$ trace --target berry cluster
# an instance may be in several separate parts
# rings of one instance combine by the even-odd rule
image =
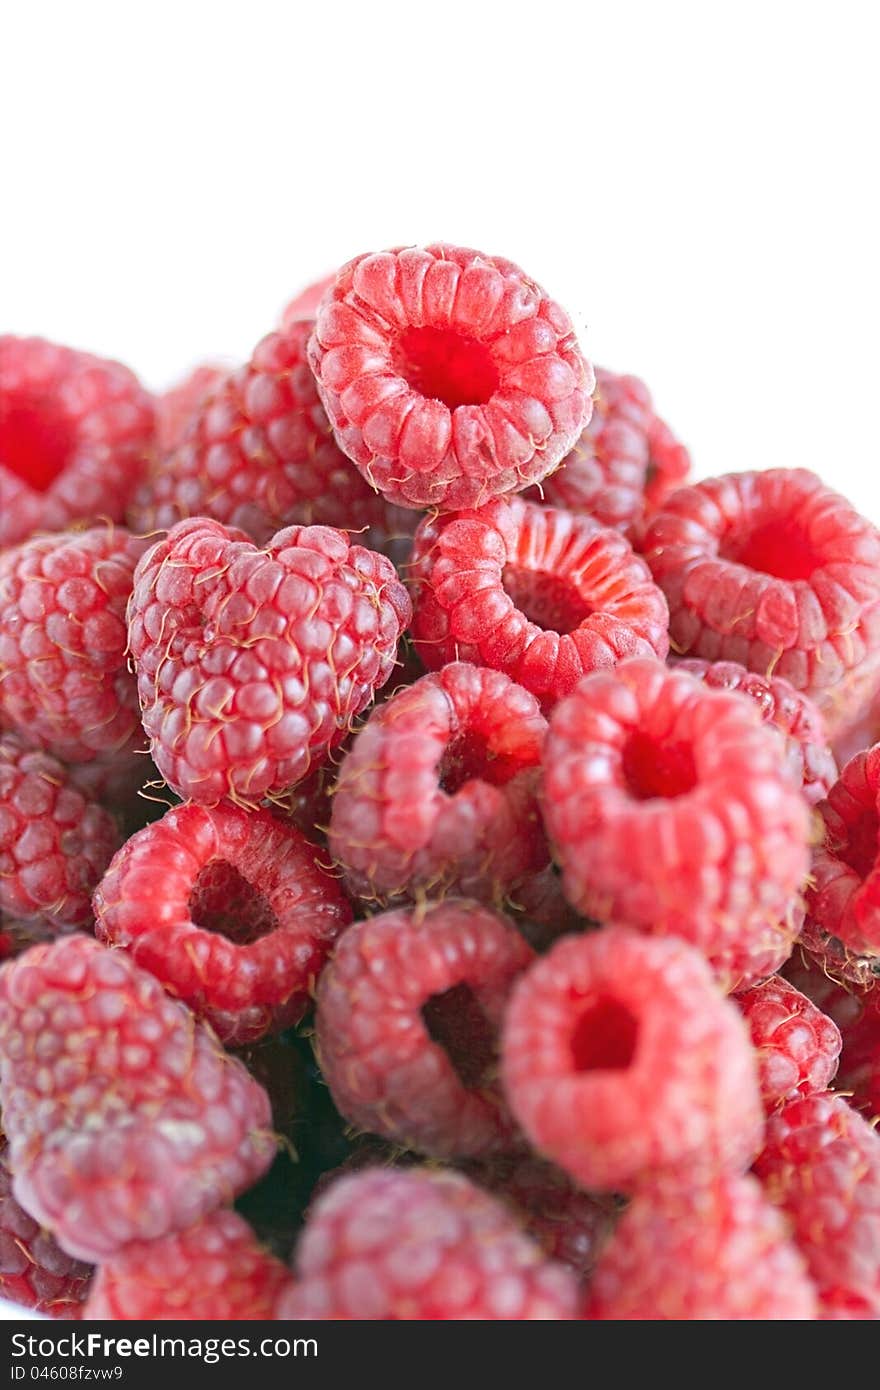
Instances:
[[[242,367],[206,364],[156,399],[122,366],[32,338],[0,339],[0,1294],[50,1316],[95,1319],[880,1319],[880,743],[880,532],[809,472],[779,468],[687,483],[690,461],[637,378],[589,366],[564,311],[514,263],[443,243],[362,255],[296,297]]]

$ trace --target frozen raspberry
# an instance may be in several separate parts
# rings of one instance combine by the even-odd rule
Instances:
[[[374,488],[403,507],[455,509],[477,507],[494,497],[519,490],[551,473],[572,446],[590,417],[593,372],[581,355],[567,314],[512,262],[468,250],[439,244],[360,256],[343,267],[318,309],[308,355],[339,446]]]
[[[591,674],[552,714],[545,747],[544,818],[561,867],[566,895],[578,910],[601,921],[611,918],[650,932],[679,934],[711,956],[735,946],[741,954],[763,945],[769,923],[783,921],[808,868],[809,809],[784,764],[780,742],[749,703],[734,694],[711,690],[692,676],[637,658],[610,671]]]
[[[575,445],[556,471],[529,491],[532,499],[539,495],[547,505],[589,515],[602,524],[628,532],[648,508],[648,488],[654,509],[685,479],[691,465],[687,451],[654,414],[648,389],[638,378],[597,368],[592,417]]]
[[[146,544],[120,528],[98,527],[78,533],[37,537],[0,555],[0,718],[32,744],[38,744],[68,762],[76,763],[140,746],[142,739],[135,681],[127,666],[126,606],[131,593],[135,566]]]
[[[503,1083],[510,1107],[535,1147],[589,1189],[597,1191],[627,1191],[683,1164],[691,1171],[730,1171],[746,1165],[761,1144],[762,1120],[755,1059],[745,1025],[735,1006],[720,995],[704,960],[686,944],[674,939],[652,939],[618,926],[561,940],[525,973],[511,994],[502,1037]]]
[[[822,716],[812,701],[781,678],[761,676],[734,662],[711,662],[692,659],[676,662],[676,669],[683,670],[705,682],[710,688],[737,691],[754,701],[764,722],[779,729],[784,736],[786,759],[793,775],[811,806],[825,798],[838,776],[837,764],[828,743]]]
[[[0,735],[0,905],[4,917],[38,918],[54,931],[86,926],[91,922],[91,893],[120,843],[120,833],[110,813],[76,789],[61,762],[45,753],[28,751],[14,735]]]
[[[193,369],[188,375],[158,398],[156,402],[156,425],[158,452],[164,457],[181,443],[194,416],[201,411],[213,393],[230,373],[227,367],[211,364],[203,364]]]
[[[780,1214],[766,1201],[757,1182],[751,1176],[727,1176],[705,1183],[648,1188],[635,1196],[602,1253],[590,1287],[588,1317],[601,1320],[813,1320],[817,1315],[816,1295],[803,1258],[790,1240]]]
[[[578,1289],[574,1272],[548,1259],[503,1206],[458,1173],[420,1169],[398,1170],[379,1168],[340,1179],[314,1204],[296,1253],[297,1285],[280,1299],[275,1316],[282,1319],[407,1320],[568,1320],[577,1317]]]
[[[153,448],[154,402],[130,371],[122,365],[37,338],[19,338],[9,335],[0,339],[0,548],[15,544],[37,531],[59,531],[76,521],[121,520],[131,494],[147,464]]]
[[[413,555],[412,586],[415,607],[413,631],[417,653],[432,670],[460,658],[500,670],[549,704],[570,692],[584,674],[634,655],[666,657],[668,646],[666,603],[644,563],[617,531],[601,527],[589,518],[514,498],[495,501],[480,510],[424,520],[418,530]]]
[[[345,736],[351,724],[393,672],[398,641],[412,613],[408,596],[389,560],[350,542],[343,533],[324,527],[289,527],[259,550],[245,536],[213,521],[197,518],[177,525],[139,562],[129,613],[130,648],[136,666],[144,726],[151,740],[154,761],[170,787],[184,797],[211,804],[225,797],[252,803],[299,782]]]
[[[310,284],[286,305],[281,317],[281,331],[286,332],[295,324],[304,320],[314,321],[318,308],[325,294],[335,283],[338,272],[334,272]]]
[[[250,1226],[232,1210],[219,1210],[185,1230],[145,1243],[131,1245],[98,1268],[83,1314],[84,1320],[270,1320],[279,1296],[292,1281],[288,1268],[259,1245]]]
[[[765,1109],[770,1111],[797,1095],[807,1095],[827,1089],[836,1073],[841,1046],[841,1037],[837,1026],[803,994],[787,981],[777,976],[739,994],[737,1002],[747,1023],[758,1058],[760,1084]]]
[[[744,472],[707,480],[675,492],[649,524],[641,547],[670,604],[670,637],[675,650],[714,661],[730,659],[763,676],[779,675],[817,702],[832,734],[857,712],[867,693],[880,682],[880,532],[814,475],[801,469],[773,469],[762,472]]]
[[[241,1065],[222,1051],[215,1036],[124,952],[108,950],[92,938],[75,935],[30,950],[0,971],[0,1096],[11,1161],[14,1196],[32,1216],[53,1231],[62,1248],[75,1257],[100,1263],[135,1241],[155,1239],[192,1224],[251,1185],[269,1167],[275,1151],[268,1097]]]
[[[77,1317],[88,1290],[92,1270],[89,1266],[72,1258],[61,1249],[48,1231],[44,1230],[18,1203],[12,1193],[11,1178],[5,1163],[5,1141],[0,1137],[0,1297],[56,1318]]]
[[[159,458],[150,479],[140,489],[129,514],[132,525],[140,531],[153,531],[200,514],[243,531],[259,545],[268,543],[276,531],[288,526],[322,524],[358,531],[377,526],[384,534],[385,506],[335,444],[305,356],[311,323],[294,324],[286,333],[271,334],[258,345],[250,362],[212,387],[172,453]]]
[[[210,809],[187,802],[131,837],[115,857],[94,894],[96,936],[110,945],[124,947],[139,964],[213,1026],[223,1042],[241,1044],[295,1025],[307,1010],[315,982],[339,932],[351,921],[351,910],[336,880],[318,865],[319,852],[292,826],[284,826],[265,811],[247,811],[226,802]]]
[[[856,1315],[880,1317],[880,1135],[840,1097],[827,1093],[793,1099],[767,1121],[766,1145],[755,1167],[769,1197],[783,1209],[823,1300],[837,1305],[848,1304]]]
[[[427,891],[436,896],[452,889],[465,896],[500,901],[517,883],[546,864],[548,856],[536,795],[546,722],[534,697],[499,672],[455,662],[405,688],[374,710],[344,759],[332,803],[329,839],[330,851],[343,868],[346,885],[360,897],[385,903]]]
[[[424,1153],[436,1156],[474,1156],[515,1145],[512,1126],[497,1086],[497,1029],[513,981],[534,956],[530,948],[509,922],[472,902],[452,899],[423,909],[393,911],[359,923],[345,932],[320,980],[317,997],[316,1040],[322,1072],[339,1110],[351,1123]]]

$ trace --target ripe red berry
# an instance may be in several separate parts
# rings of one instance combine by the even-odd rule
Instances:
[[[286,331],[295,323],[305,320],[314,321],[317,310],[325,294],[335,283],[338,272],[334,272],[310,284],[287,304],[281,316],[281,330]]]
[[[748,1026],[757,1053],[762,1097],[766,1109],[770,1111],[797,1095],[804,1095],[826,1090],[835,1076],[841,1048],[841,1035],[835,1023],[785,979],[775,976],[737,995],[737,1002]]]
[[[5,1140],[0,1139],[0,1297],[55,1318],[78,1317],[88,1290],[92,1271],[90,1267],[65,1253],[50,1234],[21,1207],[12,1193],[11,1176],[6,1165]]]
[[[212,394],[229,374],[228,369],[218,365],[204,364],[194,368],[189,374],[156,399],[156,431],[159,456],[165,456],[178,446],[184,437],[193,419],[202,409]]]

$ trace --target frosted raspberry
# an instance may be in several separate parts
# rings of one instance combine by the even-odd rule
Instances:
[[[0,1297],[56,1318],[77,1317],[88,1290],[92,1271],[89,1266],[72,1258],[61,1249],[48,1231],[44,1230],[18,1203],[12,1193],[11,1176],[5,1164],[5,1140],[0,1139]]]
[[[221,1051],[215,1036],[122,951],[109,951],[93,939],[76,934],[30,950],[0,971],[0,1096],[11,1161],[14,1196],[32,1216],[53,1231],[64,1250],[80,1259],[101,1262],[135,1241],[152,1240],[190,1225],[249,1186],[269,1167],[275,1150],[268,1098],[240,1064]]]
[[[801,469],[773,469],[762,472],[744,472],[707,480],[675,492],[649,524],[641,547],[670,604],[670,637],[675,650],[711,660],[732,660],[759,674],[781,676],[817,702],[832,733],[855,714],[866,695],[880,681],[880,532],[813,474]]]
[[[132,589],[135,566],[146,544],[120,528],[98,527],[78,533],[37,537],[0,555],[0,718],[29,741],[72,763],[136,747],[142,739],[135,682],[127,666],[126,606]]]
[[[53,933],[91,923],[91,893],[120,843],[120,832],[110,814],[75,788],[61,762],[45,753],[29,751],[12,735],[0,735],[0,909],[11,917],[40,918]]]
[[[759,1075],[763,1102],[768,1111],[775,1109],[787,1099],[826,1090],[836,1074],[841,1047],[841,1035],[835,1024],[803,994],[787,981],[777,976],[739,994],[737,1002],[748,1026],[758,1057]]]
[[[296,323],[305,320],[314,321],[318,308],[325,294],[335,283],[338,272],[334,272],[310,284],[289,302],[282,313],[280,325],[282,331],[287,331]]]
[[[479,510],[425,520],[419,527],[413,552],[412,586],[414,603],[413,633],[417,652],[427,667],[433,669],[460,658],[500,670],[549,704],[571,691],[584,673],[611,666],[628,655],[667,656],[667,605],[645,566],[618,532],[598,525],[589,518],[514,498],[496,501]]]
[[[139,562],[129,613],[130,650],[136,665],[143,719],[156,765],[172,789],[199,802],[215,803],[225,796],[250,803],[294,785],[343,738],[353,721],[393,672],[398,639],[410,620],[410,601],[389,560],[350,542],[343,533],[324,527],[288,527],[262,549],[216,522],[198,518],[178,525]]]
[[[188,517],[203,515],[243,531],[258,544],[264,545],[282,528],[293,525],[330,525],[358,531],[377,525],[384,532],[385,506],[334,443],[305,355],[311,323],[294,323],[286,333],[271,334],[258,345],[250,362],[214,385],[171,454],[159,458],[151,476],[138,493],[129,514],[132,525],[143,532],[167,528]]]
[[[373,1169],[338,1180],[311,1210],[295,1257],[299,1284],[280,1299],[275,1316],[282,1319],[412,1320],[500,1320],[572,1319],[577,1316],[578,1288],[573,1272],[547,1258],[501,1205],[462,1176],[448,1171]]]
[[[763,946],[768,924],[783,920],[808,867],[809,810],[784,766],[779,739],[761,724],[757,711],[738,696],[710,689],[687,674],[638,658],[587,677],[573,694],[553,711],[545,747],[544,818],[562,868],[565,893],[579,911],[598,920],[614,919],[650,932],[679,934],[712,956],[734,946],[742,953]]]
[[[827,1093],[793,1099],[767,1121],[766,1145],[754,1168],[771,1199],[783,1209],[824,1303],[850,1305],[850,1315],[880,1317],[880,1135],[840,1097]]]
[[[84,1320],[271,1320],[278,1297],[292,1280],[288,1269],[259,1245],[250,1226],[232,1210],[219,1210],[185,1230],[147,1243],[131,1245],[99,1267],[83,1313]]]
[[[503,1083],[511,1109],[534,1146],[588,1189],[624,1192],[652,1180],[656,1174],[687,1165],[689,1171],[735,1171],[761,1147],[762,1120],[755,1059],[745,1025],[735,1006],[719,994],[706,964],[686,943],[673,939],[652,939],[618,926],[561,940],[525,973],[513,991],[502,1034]]]
[[[479,506],[495,496],[517,491],[549,474],[570,449],[590,416],[593,372],[580,353],[568,316],[512,262],[443,244],[363,255],[344,265],[319,307],[308,356],[339,446],[383,496],[404,507],[455,509]]]
[[[61,531],[75,521],[122,520],[128,499],[145,468],[153,447],[154,401],[125,366],[37,338],[19,338],[8,335],[0,338],[0,548],[16,544],[36,531]]]
[[[775,727],[784,735],[786,759],[793,775],[811,806],[825,798],[838,776],[837,764],[828,743],[822,716],[812,701],[781,678],[761,676],[734,662],[709,662],[693,659],[676,662],[676,669],[686,671],[705,682],[710,688],[737,691],[754,701],[765,723]]]
[[[194,416],[201,411],[213,393],[229,374],[229,370],[221,365],[204,364],[194,368],[188,375],[158,398],[156,402],[156,429],[159,456],[167,455],[181,443]]]
[[[427,1154],[438,1156],[469,1156],[511,1147],[514,1140],[511,1123],[497,1087],[497,1028],[513,981],[534,955],[511,923],[470,901],[450,899],[423,909],[392,911],[355,925],[345,932],[322,976],[317,993],[316,1040],[322,1072],[339,1110],[351,1123]]]
[[[591,1284],[587,1316],[602,1320],[813,1320],[817,1315],[816,1294],[802,1257],[788,1237],[785,1225],[751,1176],[728,1176],[703,1184],[660,1187],[639,1192],[629,1205],[601,1256]]]
[[[546,722],[534,697],[500,673],[462,663],[452,663],[435,675],[427,675],[374,710],[344,759],[332,803],[329,839],[331,854],[342,865],[347,886],[361,897],[387,902],[427,890],[436,896],[452,888],[462,894],[499,902],[518,882],[547,863],[548,854],[535,794]]]
[[[241,1044],[290,1027],[299,1021],[309,1005],[314,984],[338,934],[351,921],[351,910],[338,884],[318,863],[319,852],[293,827],[282,825],[266,812],[245,810],[227,803],[209,809],[188,802],[132,836],[112,861],[95,894],[96,936],[110,945],[125,947],[139,965],[157,977],[167,990],[212,1024],[222,1041]]]

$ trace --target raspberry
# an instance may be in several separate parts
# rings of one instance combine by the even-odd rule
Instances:
[[[14,1196],[32,1216],[53,1231],[62,1248],[79,1259],[102,1262],[135,1241],[152,1240],[190,1225],[252,1184],[270,1165],[275,1149],[268,1098],[240,1064],[221,1051],[215,1036],[122,951],[109,951],[93,939],[75,935],[30,950],[0,971],[0,1096],[10,1149]]]
[[[99,1268],[83,1313],[84,1320],[271,1320],[277,1299],[291,1281],[288,1269],[259,1245],[249,1225],[232,1210],[219,1210],[185,1230],[147,1243],[131,1245]]]
[[[652,1188],[636,1194],[602,1253],[591,1286],[587,1317],[602,1320],[810,1320],[817,1316],[816,1295],[802,1257],[787,1236],[785,1225],[751,1176],[729,1176],[704,1184]]]
[[[171,452],[182,442],[192,420],[204,407],[211,396],[229,374],[228,369],[215,364],[203,364],[193,369],[187,376],[157,399],[156,406],[156,426],[158,453],[163,456]]]
[[[299,782],[345,735],[350,725],[393,672],[398,639],[410,620],[410,601],[389,560],[350,543],[344,533],[323,527],[290,527],[280,532],[261,550],[240,533],[200,518],[179,524],[139,562],[129,613],[130,649],[136,665],[143,720],[156,764],[169,786],[182,796],[210,804],[226,797],[252,803]]]
[[[275,1316],[282,1319],[413,1320],[569,1320],[577,1317],[578,1291],[574,1273],[546,1257],[501,1205],[462,1176],[448,1171],[373,1169],[337,1180],[312,1208],[296,1254],[296,1272],[301,1282],[280,1299]]]
[[[209,809],[189,803],[174,809],[130,838],[111,863],[95,894],[96,936],[110,945],[124,947],[139,964],[213,1026],[223,1042],[241,1044],[295,1025],[305,1013],[315,981],[338,934],[351,920],[351,910],[335,880],[318,865],[318,853],[294,827],[285,827],[266,812],[246,811],[228,803]]]
[[[49,1232],[43,1229],[18,1203],[12,1193],[10,1173],[5,1165],[5,1141],[0,1137],[0,1297],[57,1318],[77,1316],[88,1291],[92,1271],[89,1266],[71,1258],[57,1244]]]
[[[748,932],[741,937],[707,953],[707,958],[718,983],[725,993],[739,993],[760,983],[777,972],[790,957],[802,929],[804,914],[799,899],[790,904],[784,919],[751,923]]]
[[[676,669],[686,671],[714,689],[738,691],[755,702],[764,722],[779,729],[784,736],[786,759],[793,775],[811,806],[825,798],[838,776],[837,764],[827,741],[822,715],[812,701],[780,677],[765,678],[734,662],[708,662],[692,658],[676,663]]]
[[[759,1077],[765,1110],[771,1111],[796,1095],[807,1095],[827,1089],[836,1073],[841,1049],[841,1036],[836,1024],[784,978],[773,977],[739,995],[737,1001],[750,1031],[753,1044],[758,1054]]]
[[[243,531],[259,545],[267,544],[278,530],[293,525],[325,524],[357,531],[377,526],[384,534],[385,506],[335,445],[305,357],[311,323],[294,323],[287,333],[272,333],[258,345],[250,362],[216,384],[193,415],[174,452],[159,459],[148,482],[139,490],[129,515],[136,530],[154,531],[201,514]]]
[[[288,303],[281,316],[281,332],[288,331],[294,324],[304,320],[314,321],[318,308],[325,294],[335,283],[338,272],[334,272],[310,284]]]
[[[571,451],[556,471],[529,492],[530,497],[540,495],[545,503],[558,508],[589,515],[602,524],[628,532],[648,508],[656,509],[683,480],[691,467],[687,451],[653,413],[649,391],[638,378],[597,368],[592,417]]]
[[[849,1096],[853,1106],[862,1111],[870,1121],[880,1116],[880,988],[875,981],[864,988],[851,981],[841,984],[826,975],[816,962],[801,953],[786,966],[786,975],[798,989],[802,990],[837,1026],[842,1038],[842,1051],[835,1087]]]
[[[649,524],[641,547],[670,604],[670,638],[675,649],[713,661],[730,659],[763,676],[778,675],[817,701],[832,733],[856,714],[866,695],[880,680],[877,651],[880,647],[880,532],[811,473],[798,469],[773,469],[762,472],[745,472],[703,481],[675,492]]]
[[[720,996],[703,959],[684,943],[674,939],[651,939],[621,927],[609,927],[590,934],[562,939],[530,968],[513,990],[502,1035],[502,1073],[509,1106],[534,1146],[590,1190],[627,1191],[684,1164],[695,1171],[729,1171],[745,1165],[761,1145],[762,1120],[754,1054],[736,1006]]]
[[[343,935],[318,985],[315,1038],[322,1072],[339,1110],[351,1123],[433,1156],[473,1156],[510,1147],[516,1141],[497,1087],[497,1028],[512,982],[534,955],[509,922],[472,902],[450,899],[424,909],[392,911],[357,924]]]
[[[332,855],[342,865],[347,886],[359,896],[385,903],[424,891],[439,895],[450,889],[486,900],[500,899],[522,879],[545,865],[548,855],[535,794],[546,722],[534,697],[499,672],[455,662],[401,690],[373,712],[345,757],[332,803],[329,844]]]
[[[771,1199],[784,1210],[823,1301],[867,1316],[880,1317],[880,1136],[842,1098],[826,1093],[793,1099],[768,1120],[765,1148],[754,1168]]]
[[[37,537],[0,555],[0,717],[25,738],[73,764],[142,745],[142,739],[135,682],[127,667],[126,607],[132,588],[135,566],[146,544],[120,528],[100,527],[78,533]]]
[[[0,907],[5,915],[42,919],[49,934],[91,923],[91,893],[120,843],[119,830],[110,814],[75,788],[61,762],[47,754],[27,750],[13,735],[0,735]]]
[[[308,356],[339,445],[375,489],[403,507],[456,509],[480,506],[493,497],[520,490],[550,474],[571,447],[590,417],[593,372],[581,355],[567,314],[512,262],[468,250],[440,244],[360,256],[344,266],[320,304]]]
[[[809,810],[783,764],[782,749],[774,733],[762,727],[757,711],[739,696],[709,689],[691,676],[646,660],[631,660],[608,672],[593,673],[553,712],[545,747],[544,818],[562,868],[565,893],[578,910],[598,920],[614,919],[650,932],[679,934],[712,956],[735,947],[740,955],[765,945],[768,925],[783,919],[808,867]]]
[[[153,449],[154,403],[135,377],[125,366],[35,338],[19,338],[7,335],[0,340],[0,549],[23,541],[34,532],[62,530],[75,521],[122,520],[126,505]]]
[[[586,925],[563,896],[560,874],[552,864],[519,885],[509,901],[509,908],[518,928],[536,951],[542,952],[562,934],[583,930]]]
[[[481,510],[425,520],[419,527],[413,552],[414,636],[417,653],[430,670],[460,658],[501,670],[549,704],[570,692],[587,671],[609,667],[628,655],[667,656],[667,607],[646,566],[620,534],[585,517],[514,498],[492,502]]]

